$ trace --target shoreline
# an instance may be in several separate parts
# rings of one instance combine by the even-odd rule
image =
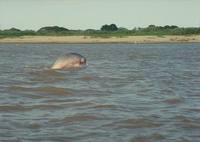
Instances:
[[[140,44],[144,43],[145,44],[150,43],[154,44],[159,43],[200,43],[200,35],[190,35],[186,36],[178,35],[172,36],[174,35],[168,35],[164,36],[135,36],[115,37],[101,37],[81,36],[24,36],[16,37],[0,38],[0,44],[3,43],[13,43],[17,44],[22,43],[58,43],[65,44],[80,44],[105,43],[125,43],[136,44]]]

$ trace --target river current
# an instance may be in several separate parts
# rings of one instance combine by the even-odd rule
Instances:
[[[0,141],[5,142],[94,142],[196,142],[200,141],[200,44],[0,44]],[[51,70],[50,67],[60,55],[70,52],[76,52],[87,58],[87,67],[79,70],[70,70],[60,71]]]

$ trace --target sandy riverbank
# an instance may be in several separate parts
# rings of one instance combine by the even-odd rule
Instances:
[[[116,37],[104,38],[100,37],[80,36],[26,36],[7,38],[2,38],[0,39],[0,43],[192,43],[199,42],[200,44],[200,35],[193,35],[189,36],[132,36],[120,37]]]

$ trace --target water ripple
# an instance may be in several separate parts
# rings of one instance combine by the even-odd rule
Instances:
[[[135,142],[167,142],[171,141],[182,142],[198,142],[200,138],[199,132],[200,128],[200,69],[200,44],[22,44],[18,45],[12,44],[0,44],[0,141],[17,142],[25,141],[30,142],[78,141],[85,142],[100,142],[104,141],[109,142],[122,142],[126,141]],[[56,71],[50,69],[51,66],[60,55],[67,52],[76,52],[87,57],[88,65],[85,69],[75,70]]]

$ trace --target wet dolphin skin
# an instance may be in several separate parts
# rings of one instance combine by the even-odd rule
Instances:
[[[81,67],[85,65],[86,65],[86,58],[81,55],[77,53],[68,53],[64,55],[63,55],[56,60],[56,61],[51,68],[52,69],[65,69],[74,68]]]

